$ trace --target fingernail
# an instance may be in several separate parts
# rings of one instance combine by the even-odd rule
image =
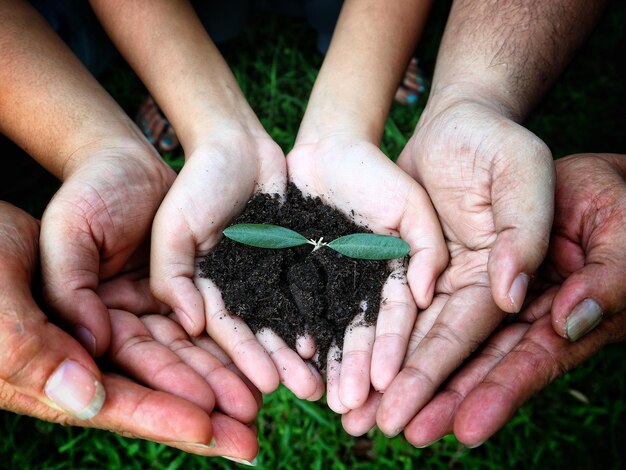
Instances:
[[[96,342],[95,338],[88,328],[78,325],[73,328],[74,336],[81,344],[91,355],[91,356],[95,356],[96,350]]]
[[[388,438],[393,438],[397,436],[402,430],[403,429],[399,429],[399,430],[394,431],[390,433],[387,433],[383,432],[384,435]]]
[[[67,359],[63,362],[49,378],[44,389],[45,393],[58,407],[79,419],[92,419],[101,409],[105,400],[105,391],[101,383],[88,371],[76,361]]]
[[[518,313],[521,309],[525,297],[529,282],[529,276],[522,272],[516,278],[513,282],[509,291],[508,296],[514,310],[514,313]]]
[[[465,446],[468,447],[466,448],[472,449],[476,448],[484,444],[485,441],[484,440],[474,444]]]
[[[566,332],[567,338],[571,341],[576,341],[583,336],[595,328],[601,321],[603,314],[601,307],[592,298],[587,298],[574,307],[574,308],[566,320]]]
[[[192,331],[195,329],[195,324],[187,314],[183,310],[178,308],[174,308],[173,310],[176,315],[183,326],[184,328],[187,332]]]
[[[414,104],[417,102],[418,98],[418,97],[416,94],[412,93],[408,95],[407,95],[406,99],[408,104]]]
[[[222,456],[224,459],[248,466],[256,467],[257,465],[257,457],[255,457],[252,461],[248,461],[243,459],[232,457],[226,456]]]
[[[203,443],[192,442],[176,441],[172,441],[166,442],[167,445],[178,446],[186,446],[193,447],[205,450],[213,449],[218,445],[213,437],[208,445]]]
[[[437,439],[435,440],[423,445],[415,446],[416,448],[420,449],[428,447],[434,444],[440,440],[441,439]]]
[[[168,136],[167,136],[161,139],[162,146],[163,145],[168,147],[171,146],[173,142],[171,138]]]

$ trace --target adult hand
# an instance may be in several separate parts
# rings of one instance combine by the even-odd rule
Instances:
[[[377,423],[387,435],[396,435],[430,399],[440,385],[502,321],[505,311],[518,312],[525,297],[529,279],[539,266],[546,253],[553,210],[554,171],[550,152],[541,140],[485,102],[469,99],[454,100],[447,96],[430,102],[414,134],[397,163],[426,188],[438,213],[451,257],[450,264],[437,282],[433,305],[418,317],[412,339],[414,350],[403,369],[385,393],[378,409]]]
[[[626,292],[623,272],[626,267],[626,257],[620,249],[624,244],[622,229],[626,215],[625,156],[602,154],[571,155],[556,162],[556,211],[548,257],[537,284],[542,294],[511,323],[489,338],[474,357],[456,373],[443,389],[406,425],[405,436],[414,446],[423,447],[452,432],[469,447],[478,445],[502,427],[525,401],[556,378],[586,360],[608,343],[626,339]],[[573,306],[590,297],[608,317],[601,321],[582,322],[587,326],[600,325],[574,344],[558,336],[565,336],[562,328],[556,334],[551,325],[563,326],[567,322],[559,320],[559,306],[564,299]],[[372,395],[364,407],[344,416],[344,427],[354,434],[362,434],[372,427],[380,396]]]
[[[251,460],[257,452],[256,439],[252,430],[228,417],[213,412],[210,419],[204,408],[171,394],[150,389],[116,375],[101,374],[90,354],[72,337],[48,321],[33,298],[31,291],[31,280],[37,260],[38,223],[22,211],[5,203],[0,203],[0,314],[1,318],[0,337],[3,346],[0,357],[0,408],[58,423],[105,429],[127,436],[132,436],[161,442],[191,452],[206,455],[221,453]],[[129,362],[131,350],[140,350],[143,337],[126,342],[137,346],[120,349],[115,355],[120,364]],[[219,447],[209,448],[214,437]]]
[[[41,261],[45,299],[52,309],[57,312],[72,333],[92,355],[100,355],[108,348],[110,339],[110,323],[108,310],[96,293],[99,283],[126,269],[126,265],[148,235],[154,214],[175,176],[150,146],[115,142],[112,137],[107,147],[85,147],[78,150],[64,167],[63,184],[46,209],[42,218],[41,239]]]
[[[233,360],[239,369],[264,393],[270,393],[279,385],[279,379],[300,398],[318,399],[323,393],[322,378],[279,338],[274,332],[260,331],[256,337],[242,319],[225,313],[226,309],[220,292],[209,279],[201,278],[197,272],[196,261],[202,257],[222,239],[222,231],[231,220],[242,211],[248,200],[258,191],[284,194],[286,186],[285,158],[281,150],[264,132],[237,131],[235,126],[225,125],[195,148],[158,212],[154,222],[151,267],[151,285],[157,297],[171,307],[187,332],[196,336],[205,329]]]
[[[345,133],[329,135],[317,141],[307,141],[297,144],[287,159],[289,177],[303,193],[320,197],[323,202],[347,214],[355,214],[355,222],[366,226],[376,233],[399,236],[409,244],[411,258],[407,270],[401,266],[396,267],[396,273],[405,275],[391,275],[384,286],[382,296],[386,300],[381,306],[376,326],[364,326],[358,316],[346,330],[341,364],[337,364],[336,351],[330,351],[327,369],[327,399],[329,407],[340,414],[359,407],[366,401],[371,384],[378,390],[385,390],[400,368],[418,308],[425,308],[431,303],[436,279],[446,265],[448,257],[437,217],[424,190],[392,162],[370,141]]]
[[[611,154],[579,154],[556,161],[557,174],[556,187],[555,218],[546,265],[544,271],[545,281],[561,285],[552,304],[552,322],[556,333],[574,342],[599,324],[603,316],[610,316],[626,309],[626,256],[624,252],[626,237],[623,229],[626,223],[626,156]]]

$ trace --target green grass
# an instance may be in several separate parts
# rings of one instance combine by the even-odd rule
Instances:
[[[507,426],[481,447],[469,450],[449,436],[427,449],[414,449],[401,437],[387,439],[377,430],[359,438],[352,438],[342,430],[339,417],[319,403],[299,402],[284,388],[267,397],[257,422],[261,449],[258,469],[298,469],[529,468],[626,468],[626,368],[624,343],[608,347],[587,363],[552,384],[519,410]],[[600,26],[555,87],[527,123],[551,148],[556,157],[583,151],[609,151],[626,153],[624,66],[618,55],[625,43],[626,5],[614,1]],[[286,152],[291,148],[312,85],[322,58],[315,50],[313,32],[298,22],[265,18],[256,23],[239,38],[223,46],[223,51],[249,100],[266,128]],[[107,432],[63,427],[0,411],[0,468],[20,469],[25,468],[113,468],[144,469],[234,468],[238,466],[224,460],[200,458],[153,443],[122,438]],[[384,135],[383,150],[392,158],[396,157],[413,130],[424,103],[422,99],[416,108],[406,108],[394,105]],[[140,83],[120,60],[103,77],[104,84],[132,116],[145,92]],[[438,42],[445,19],[446,8],[438,3],[431,23],[417,52],[427,71],[432,73]],[[36,192],[25,204],[37,212],[42,205],[42,194]],[[165,158],[177,169],[182,165],[181,155],[169,155]],[[589,401],[584,404],[572,394],[572,390],[582,393]]]

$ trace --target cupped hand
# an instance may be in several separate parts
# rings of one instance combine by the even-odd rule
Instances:
[[[116,143],[112,139],[107,147],[83,147],[76,152],[65,167],[63,184],[47,207],[42,219],[40,247],[45,300],[91,354],[100,355],[108,348],[110,337],[110,325],[108,311],[96,293],[99,283],[122,271],[149,233],[154,215],[175,175],[148,144],[143,145]]]
[[[560,286],[552,305],[552,320],[555,331],[561,336],[576,341],[600,323],[603,316],[609,316],[626,309],[626,255],[624,251],[626,239],[626,156],[613,154],[578,154],[556,161],[557,176],[556,183],[555,217],[547,260],[542,273],[547,283],[556,283]]]
[[[0,337],[3,346],[0,352],[0,408],[51,422],[104,429],[123,435],[158,441],[191,452],[206,455],[228,455],[252,461],[258,450],[254,431],[234,419],[214,411],[209,418],[206,403],[201,406],[169,393],[148,388],[120,376],[101,373],[90,354],[73,338],[48,320],[33,298],[31,283],[37,261],[39,226],[35,220],[20,210],[5,203],[0,203],[0,314]],[[141,350],[145,335],[124,342],[136,346],[118,349],[114,359],[121,364],[132,359],[131,349]],[[170,381],[177,376],[186,378],[179,366],[171,376]],[[161,350],[155,356],[162,364],[165,351]],[[165,383],[166,377],[160,377],[158,381]],[[135,333],[123,332],[128,338]],[[217,442],[217,447],[210,447],[211,442]],[[114,342],[119,340],[114,333]]]
[[[626,214],[626,184],[625,180],[626,156],[607,154],[586,154],[567,157],[556,162],[556,193],[555,216],[548,256],[533,289],[540,295],[512,322],[491,336],[477,352],[406,426],[405,436],[416,447],[427,446],[452,431],[459,440],[469,446],[476,446],[492,435],[507,422],[524,402],[560,375],[582,363],[608,343],[626,340],[626,283],[622,276],[626,269],[626,260],[621,249],[625,244],[622,231]],[[559,318],[559,307],[564,299],[573,307],[588,299],[593,299],[607,317],[601,323],[595,320],[582,324],[597,328],[574,344],[565,340],[565,314]],[[373,394],[362,409],[352,411],[343,417],[344,427],[353,434],[359,435],[371,429],[381,396]],[[561,328],[553,331],[555,324]]]
[[[384,394],[377,412],[377,423],[385,434],[394,435],[400,432],[433,395],[441,383],[485,340],[504,318],[504,312],[517,312],[521,308],[530,278],[538,268],[546,253],[553,213],[554,185],[554,170],[550,152],[540,139],[487,104],[465,100],[439,105],[436,100],[426,108],[413,136],[399,157],[398,164],[426,188],[438,213],[451,257],[449,265],[437,282],[434,304],[418,317],[412,337],[412,353],[400,373]]]
[[[318,141],[297,144],[287,158],[289,178],[305,194],[317,196],[325,203],[347,214],[354,214],[355,222],[366,226],[375,233],[399,236],[411,246],[410,259],[405,275],[391,275],[383,288],[382,303],[376,326],[364,326],[358,317],[346,330],[341,364],[337,364],[335,351],[330,351],[327,372],[327,400],[331,409],[342,414],[365,403],[371,385],[378,390],[384,391],[400,369],[418,307],[425,308],[431,303],[436,278],[446,266],[448,257],[438,220],[426,193],[417,183],[394,164],[371,142],[347,134],[328,135]],[[404,274],[405,268],[396,265],[395,274]]]
[[[265,394],[277,388],[280,380],[300,398],[318,399],[323,392],[322,378],[279,338],[274,332],[261,331],[255,336],[243,320],[233,315],[224,314],[226,309],[220,292],[210,280],[200,277],[197,271],[197,261],[222,239],[222,231],[231,220],[242,211],[248,200],[257,192],[284,194],[286,187],[286,170],[284,154],[265,132],[236,131],[226,126],[199,144],[189,158],[158,212],[153,226],[151,265],[151,285],[156,297],[171,307],[188,334],[197,335],[206,330],[233,360],[239,369]]]

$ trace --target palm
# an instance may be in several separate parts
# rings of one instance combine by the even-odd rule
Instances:
[[[264,393],[272,392],[281,380],[300,398],[319,398],[322,389],[319,377],[272,332],[258,332],[257,337],[240,318],[224,314],[226,309],[220,292],[210,280],[199,276],[196,266],[199,258],[203,256],[222,239],[222,230],[242,209],[255,192],[284,193],[286,188],[286,168],[284,155],[280,149],[268,136],[228,135],[220,135],[219,140],[205,142],[191,155],[154,219],[151,266],[151,285],[158,298],[172,307],[187,332],[196,336],[205,330],[215,339],[247,377]]]
[[[416,315],[415,302],[423,309],[431,302],[434,280],[445,264],[447,258],[442,242],[440,228],[427,196],[420,186],[388,159],[371,143],[344,136],[331,136],[316,143],[297,145],[288,157],[289,178],[305,193],[320,197],[322,201],[353,217],[355,221],[377,233],[400,236],[411,245],[412,256],[408,270],[408,283],[400,281],[393,275],[385,285],[383,295],[387,300],[381,310],[376,328],[363,326],[357,318],[347,331],[343,346],[342,365],[334,364],[332,351],[329,358],[328,377],[328,403],[337,413],[360,407],[368,396],[370,383],[380,390],[384,390],[398,371],[407,346],[408,335]]]
[[[453,105],[432,117],[425,115],[399,159],[398,164],[426,188],[439,215],[451,258],[449,265],[437,282],[434,305],[420,315],[415,326],[405,367],[382,399],[377,418],[379,426],[388,434],[397,434],[432,396],[436,389],[448,376],[501,322],[504,310],[519,311],[525,290],[516,292],[510,287],[516,279],[534,272],[545,254],[552,212],[551,191],[552,165],[549,153],[541,141],[523,128],[484,106],[471,103]]]
[[[41,251],[45,293],[47,300],[68,324],[74,326],[78,325],[90,331],[95,336],[95,350],[93,344],[86,345],[92,353],[100,354],[107,348],[110,329],[107,310],[95,293],[99,283],[124,269],[125,265],[148,235],[155,211],[174,178],[173,172],[155,156],[137,156],[130,154],[119,154],[116,148],[102,156],[94,155],[94,162],[83,165],[66,181],[50,203],[42,218]]]

